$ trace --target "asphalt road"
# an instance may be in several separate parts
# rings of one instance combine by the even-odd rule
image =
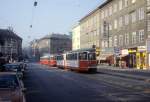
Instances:
[[[148,82],[143,82],[138,80],[130,79],[99,73],[92,74],[88,73],[78,73],[64,70],[56,68],[48,68],[48,67],[33,63],[28,65],[29,67],[26,73],[26,75],[24,81],[25,87],[27,88],[26,97],[27,102],[150,102],[150,83]]]

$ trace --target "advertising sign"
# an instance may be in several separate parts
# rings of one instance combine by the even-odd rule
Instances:
[[[129,53],[128,49],[123,49],[122,51],[121,49],[121,54],[124,55],[128,55]]]
[[[120,48],[116,47],[114,47],[114,51],[115,55],[119,55],[120,53]]]

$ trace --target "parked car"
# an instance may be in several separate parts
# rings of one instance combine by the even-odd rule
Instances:
[[[9,64],[6,64],[4,65],[5,69],[5,71],[10,72],[16,72],[19,77],[19,78],[23,78],[24,70],[20,63],[13,63]]]
[[[24,95],[25,90],[24,86],[21,80],[19,80],[18,75],[17,77],[16,73],[10,72],[1,72],[0,75],[0,102],[23,102],[27,101],[25,99],[25,93]]]

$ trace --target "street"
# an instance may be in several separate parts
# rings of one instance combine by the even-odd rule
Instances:
[[[27,89],[26,94],[26,98],[27,102],[117,102],[138,102],[149,102],[150,98],[150,83],[134,79],[129,79],[129,78],[112,75],[101,73],[92,73],[94,74],[88,73],[80,73],[69,71],[64,70],[56,68],[52,68],[45,66],[40,65],[35,63],[32,63],[28,65],[28,70],[27,70],[24,82],[25,86]]]

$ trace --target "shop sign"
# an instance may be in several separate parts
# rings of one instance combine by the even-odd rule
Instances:
[[[123,49],[122,51],[121,49],[121,54],[124,55],[128,55],[129,53],[128,49]]]
[[[113,48],[104,48],[103,47],[102,52],[107,53],[114,53],[114,52]]]
[[[114,51],[115,55],[119,55],[120,53],[120,48],[116,47],[114,47]]]
[[[128,50],[129,53],[136,53],[138,51],[134,50]]]
[[[143,52],[146,51],[146,46],[138,46],[138,50],[139,52]]]

